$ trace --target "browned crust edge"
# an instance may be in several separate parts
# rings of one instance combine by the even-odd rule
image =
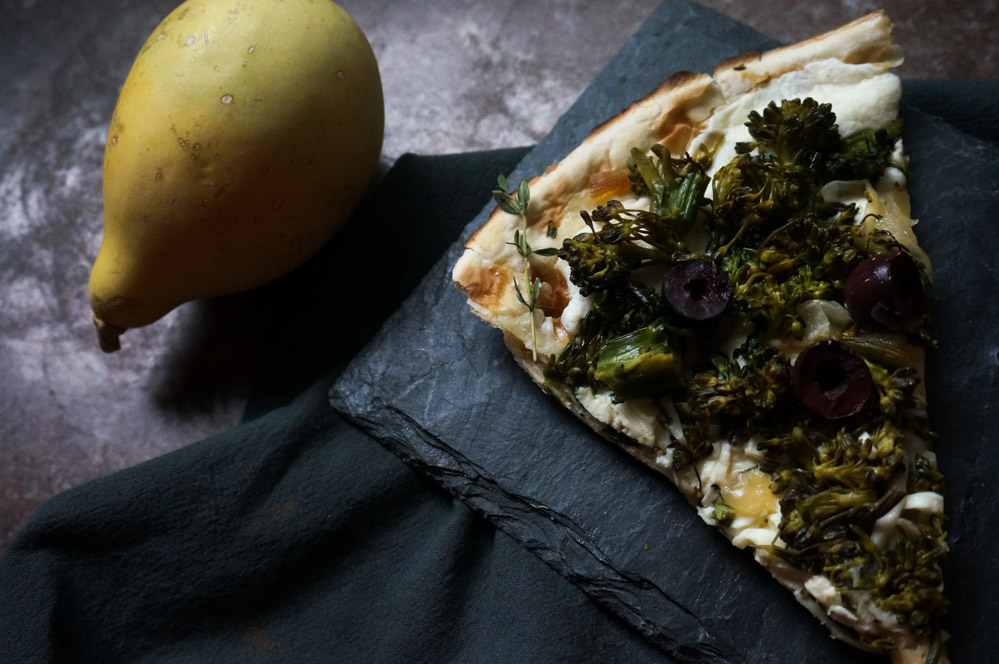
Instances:
[[[902,52],[900,46],[893,42],[891,36],[892,29],[891,22],[886,13],[879,9],[841,26],[791,45],[775,48],[761,54],[754,52],[738,55],[723,61],[714,67],[713,74],[727,96],[738,94],[763,81],[819,60],[835,57],[849,64],[869,64],[882,65],[886,68],[902,64]]]

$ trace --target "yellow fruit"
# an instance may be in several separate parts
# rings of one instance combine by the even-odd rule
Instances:
[[[188,0],[166,17],[143,46],[123,86],[109,126],[103,169],[104,239],[90,276],[89,291],[102,348],[115,351],[123,329],[148,325],[186,301],[242,291],[272,281],[300,265],[326,243],[359,202],[377,167],[382,142],[384,110],[381,84],[375,56],[362,31],[344,11],[328,0]]]

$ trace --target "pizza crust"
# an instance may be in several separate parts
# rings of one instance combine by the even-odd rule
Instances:
[[[742,94],[768,80],[800,68],[808,63],[834,58],[848,64],[871,64],[880,66],[886,70],[900,65],[903,59],[901,47],[891,40],[891,22],[885,13],[880,10],[855,20],[841,27],[792,45],[775,49],[762,54],[751,53],[732,58],[721,63],[714,68],[714,79],[726,99]]]

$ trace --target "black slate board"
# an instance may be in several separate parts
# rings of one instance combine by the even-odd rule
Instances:
[[[497,332],[473,317],[448,275],[466,236],[483,223],[489,210],[483,210],[330,391],[333,406],[407,461],[422,470],[682,662],[877,662],[883,658],[864,655],[830,638],[824,628],[745,553],[705,526],[668,482],[603,441],[535,387],[510,358]],[[992,214],[999,204],[999,172],[991,168],[999,154],[997,146],[904,104],[907,150],[914,159],[911,187],[918,234],[935,264],[934,311],[940,348],[928,361],[930,412],[940,436],[936,448],[949,485],[948,510],[953,551],[946,570],[953,608],[947,619],[953,662],[989,661],[999,642],[991,625],[999,616],[994,597],[981,580],[991,578],[999,552],[999,537],[993,528],[999,507],[987,480],[999,475],[999,460],[988,447],[996,437],[990,414],[999,383],[999,331],[994,313],[999,305],[999,269],[984,238],[992,238]],[[712,64],[737,53],[772,47],[774,42],[694,3],[666,1],[540,144],[518,165],[510,180],[535,174],[573,148],[594,126],[655,87],[663,77],[677,70],[709,71]],[[904,89],[925,93],[925,85],[905,83]]]

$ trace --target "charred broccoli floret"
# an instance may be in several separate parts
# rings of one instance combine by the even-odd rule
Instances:
[[[720,428],[725,430],[735,439],[744,440],[749,438],[754,427],[764,426],[793,399],[789,399],[791,388],[788,361],[772,347],[749,344],[751,349],[732,358],[723,353],[715,353],[711,358],[711,365],[696,372],[687,382],[684,398],[675,400],[675,406],[681,417],[685,443],[676,445],[673,468],[681,469],[711,453]]]
[[[901,136],[902,122],[900,118],[884,128],[876,130],[872,129],[863,130],[846,138],[839,150],[828,158],[823,168],[825,181],[863,179],[876,183],[890,162],[897,139]]]
[[[749,115],[746,124],[753,141],[739,144],[737,152],[746,154],[755,150],[760,156],[762,161],[778,163],[786,167],[801,167],[811,170],[827,156],[840,150],[842,143],[831,104],[820,104],[811,98],[782,100],[779,106],[772,101],[761,113],[753,110]]]
[[[717,422],[719,418],[735,418],[753,420],[771,413],[779,407],[789,395],[789,367],[787,359],[770,346],[758,346],[744,356],[730,357],[722,352],[712,355],[712,368],[695,374],[690,383],[688,400],[680,406],[686,415],[703,419],[707,422]]]
[[[604,345],[613,339],[650,325],[661,317],[662,307],[661,297],[652,290],[629,284],[610,293],[599,293],[594,306],[580,321],[575,336],[559,354],[552,357],[546,370],[546,377],[562,382],[571,387],[597,386],[593,373],[597,357]]]
[[[648,195],[651,200],[650,210],[627,209],[618,201],[612,200],[590,212],[580,212],[590,231],[565,240],[557,255],[570,265],[570,279],[578,286],[583,295],[614,289],[627,281],[631,272],[651,264],[670,262],[685,251],[684,236],[689,230],[702,203],[709,179],[700,166],[688,159],[675,160],[662,150],[653,149],[653,158],[633,150],[636,161],[631,174],[632,188],[640,195]]]
[[[915,540],[898,538],[890,549],[881,555],[881,566],[873,581],[875,593],[880,597],[880,607],[899,615],[917,630],[923,633],[931,633],[938,627],[937,619],[948,608],[948,602],[941,591],[942,577],[938,563],[944,559],[949,551],[946,540],[942,516],[936,515],[916,525],[920,534]]]
[[[843,145],[830,104],[819,104],[809,97],[803,100],[784,100],[778,105],[772,102],[761,113],[752,111],[746,125],[753,140],[736,144],[737,158],[720,168],[714,179],[714,195],[715,209],[723,223],[750,241],[813,207],[820,198],[817,193],[821,183],[816,173],[829,155],[835,152]]]
[[[591,231],[566,240],[557,255],[570,266],[570,279],[578,286],[583,295],[614,289],[627,282],[632,271],[651,264],[670,260],[674,253],[682,250],[682,242],[677,230],[669,225],[667,219],[650,212],[626,209],[617,201],[609,201],[607,205],[599,207],[591,213],[581,213]],[[604,223],[599,230],[594,226],[594,222]]]
[[[889,162],[902,125],[899,120],[885,129],[863,131],[845,139],[840,136],[831,104],[821,104],[810,98],[770,102],[763,112],[751,112],[746,125],[753,140],[736,144],[737,158],[719,168],[714,177],[714,205],[720,224],[743,242],[752,244],[793,217],[808,213],[823,218],[837,213],[837,206],[826,203],[819,193],[822,186],[832,180],[877,180]]]

